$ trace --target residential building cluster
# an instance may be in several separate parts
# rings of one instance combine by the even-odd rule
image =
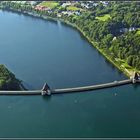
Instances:
[[[75,15],[79,16],[81,13],[82,11],[83,13],[84,9],[88,9],[93,8],[97,6],[98,6],[99,3],[101,3],[105,6],[107,6],[109,2],[102,1],[98,2],[100,1],[61,1],[63,2],[59,1],[58,0],[59,6],[61,10],[57,10],[57,14],[57,17],[61,17],[63,15],[68,15],[66,16]],[[56,9],[55,8],[47,7],[46,5],[44,6],[41,5],[42,2],[48,2],[46,1],[13,1],[11,2],[23,4],[30,5],[36,10],[43,11],[47,11],[48,13],[52,13],[52,12],[56,11]],[[66,7],[70,7],[68,6],[72,6],[77,8],[74,10],[69,9]]]

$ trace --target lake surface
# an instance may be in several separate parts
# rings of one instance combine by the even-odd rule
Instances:
[[[45,81],[52,88],[57,88],[72,87],[109,82],[116,80],[126,79],[127,78],[109,63],[82,37],[78,31],[58,21],[46,21],[28,16],[21,15],[9,12],[0,11],[0,63],[6,65],[8,69],[12,71],[19,79],[23,80],[24,85],[29,89],[41,89]],[[0,137],[60,137],[140,137],[140,86],[125,85],[125,86],[101,90],[87,92],[67,94],[53,95],[51,97],[33,96],[0,96]]]

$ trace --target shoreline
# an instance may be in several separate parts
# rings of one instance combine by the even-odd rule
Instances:
[[[132,76],[129,72],[129,71],[122,68],[116,63],[110,59],[107,55],[108,54],[106,54],[100,49],[99,48],[98,46],[97,48],[96,42],[91,41],[91,39],[85,35],[85,34],[79,27],[74,24],[73,24],[68,21],[66,21],[60,18],[55,18],[47,16],[45,18],[40,16],[40,18],[43,18],[45,20],[52,19],[50,20],[58,21],[58,20],[63,23],[71,27],[72,27],[80,32],[81,34],[92,46],[93,47],[96,49],[97,49],[98,52],[106,58],[104,59],[106,59],[114,66],[120,71],[123,72],[126,77],[130,78]],[[28,14],[30,17],[30,15],[31,14],[25,13]],[[31,15],[31,16],[35,16],[33,15]]]
[[[83,31],[76,25],[72,23],[71,23],[68,21],[61,18],[46,16],[34,15],[33,13],[25,12],[19,12],[21,13],[26,15],[27,14],[29,16],[40,18],[46,20],[60,21],[61,22],[75,29],[80,32],[80,33],[92,46],[93,47],[96,49],[97,49],[98,52],[105,57],[106,61],[107,60],[120,71],[127,77],[130,78],[132,76],[127,69],[125,71],[125,68],[122,68],[116,63],[109,58],[109,56],[107,56],[107,54],[100,49],[99,48],[97,45],[98,43],[93,41],[88,37],[87,37]],[[18,12],[20,11],[16,11]]]
[[[1,73],[0,82],[0,91],[5,89],[5,91],[8,91],[10,89],[11,91],[16,90],[14,91],[19,91],[26,90],[26,89],[22,83],[22,81],[18,79],[12,71],[8,69],[6,65],[4,64],[0,64],[0,71],[1,69],[0,75]]]
[[[22,12],[21,10],[10,9],[8,10],[2,9],[0,10],[7,11],[8,11],[21,14],[28,16],[34,17],[35,18],[39,18],[45,20],[60,21],[60,22],[65,24],[77,30],[95,49],[97,49],[98,52],[108,61],[115,67],[120,71],[127,77],[130,78],[132,75],[130,71],[124,67],[123,67],[115,62],[116,61],[111,60],[111,58],[109,58],[108,54],[107,54],[102,50],[98,47],[98,42],[95,42],[93,41],[87,36],[85,34],[76,24],[71,23],[68,21],[61,18],[53,17],[46,15],[48,16],[44,15],[46,16],[43,15],[35,14],[31,12],[26,11]]]

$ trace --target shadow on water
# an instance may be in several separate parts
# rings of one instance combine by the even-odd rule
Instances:
[[[23,15],[27,16],[35,20],[41,19],[42,21],[46,22],[50,21],[49,22],[56,24],[58,24],[58,20],[56,19],[57,20],[47,17],[47,19],[42,18],[44,17],[33,15],[29,15],[28,13],[24,13],[20,11],[15,11],[11,9],[5,9],[7,10],[2,9],[3,12],[7,13],[7,12],[19,15],[21,15],[19,16]]]
[[[80,33],[82,32],[75,27],[76,26],[71,25],[68,23],[61,21],[60,20],[61,25],[67,26],[66,27],[71,29],[75,31],[79,34],[82,39],[90,44],[90,47],[92,47],[92,43],[82,34],[84,33]],[[59,21],[59,20],[60,19],[56,20]]]
[[[118,69],[117,70],[116,68],[113,64],[109,62],[110,61],[105,58],[103,58],[106,64],[107,65],[114,71],[118,70],[117,71],[120,76],[122,76],[122,73],[124,77],[124,78],[128,78],[125,74],[124,76],[123,72]],[[103,56],[102,55],[102,57],[103,57]]]
[[[109,62],[110,61],[105,58],[104,59],[105,63],[109,66],[110,66],[112,70],[115,70],[116,67],[112,64]]]
[[[46,102],[51,101],[51,98],[53,97],[49,96],[45,95],[47,96],[42,96],[42,99]]]
[[[134,91],[135,90],[139,89],[140,83],[137,83],[133,84]]]
[[[24,81],[22,81],[22,85],[27,89],[31,89],[30,90],[35,88],[30,84]]]

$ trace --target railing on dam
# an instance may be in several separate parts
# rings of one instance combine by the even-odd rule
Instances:
[[[70,88],[54,89],[50,89],[50,88],[47,84],[46,82],[41,90],[33,90],[17,91],[0,91],[0,95],[45,95],[58,94],[65,93],[80,92],[88,91],[93,90],[108,88],[124,85],[129,84],[135,83],[139,83],[140,81],[140,79],[136,79],[138,80],[131,78],[133,79],[124,80],[120,81],[116,81],[108,83],[95,85],[87,86],[78,87]]]

